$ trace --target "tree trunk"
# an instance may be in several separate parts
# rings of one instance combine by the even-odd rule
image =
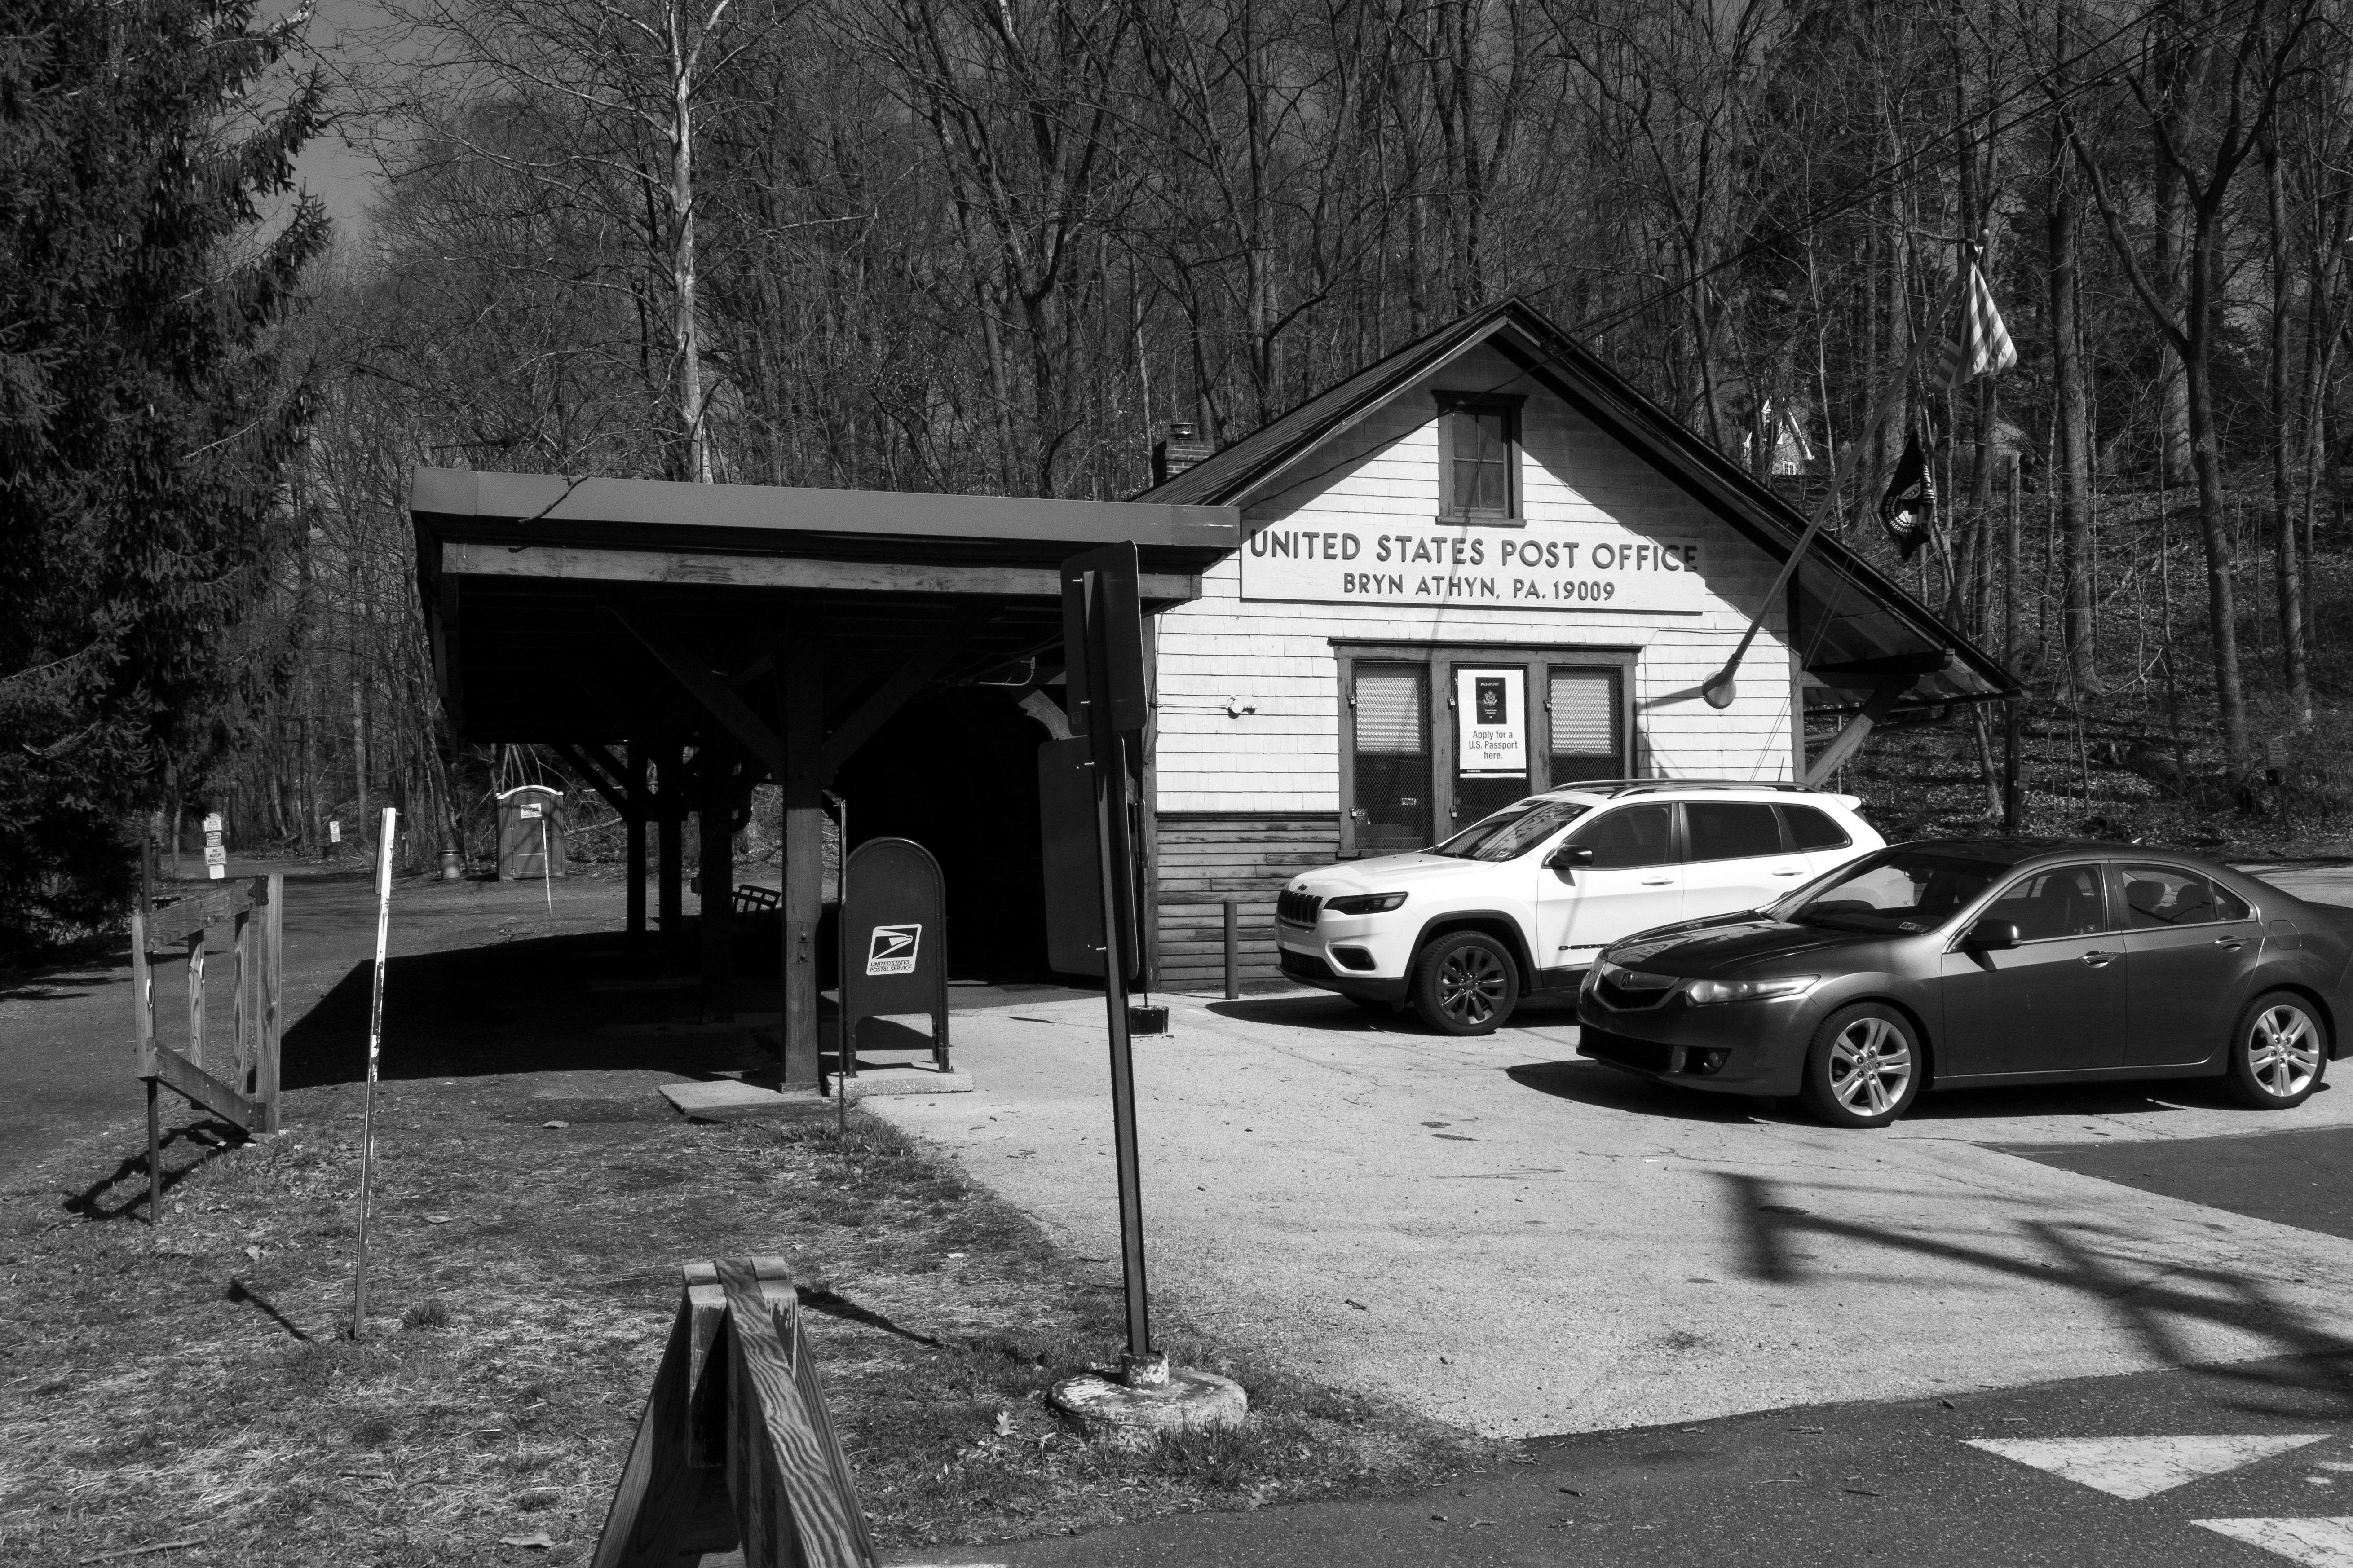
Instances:
[[[2073,686],[2079,695],[2095,695],[2102,689],[2093,659],[2090,517],[2090,425],[2087,375],[2079,342],[2081,196],[2075,186],[2062,130],[2054,130],[2053,166],[2048,220],[2048,267],[2062,569],[2063,641]]]
[[[2291,471],[2294,460],[2289,326],[2293,282],[2288,245],[2284,167],[2276,144],[2264,148],[2272,290],[2269,338],[2272,411],[2271,452],[2277,605],[2290,722],[2299,730],[2310,727],[2314,717],[2305,629],[2304,590],[2298,555]]]
[[[2210,623],[2218,711],[2228,767],[2234,779],[2244,779],[2251,766],[2252,755],[2236,632],[2232,542],[2227,523],[2211,377],[2211,288],[2219,268],[2216,234],[2219,214],[2201,211],[2190,260],[2189,310],[2186,326],[2187,352],[2181,355],[2209,587]]]

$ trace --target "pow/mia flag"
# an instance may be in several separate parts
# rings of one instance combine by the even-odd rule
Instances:
[[[1907,436],[1907,442],[1879,507],[1882,521],[1903,560],[1908,563],[1920,547],[1933,537],[1936,526],[1936,487],[1932,469],[1915,427]]]

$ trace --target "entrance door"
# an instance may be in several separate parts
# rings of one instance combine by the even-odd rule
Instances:
[[[1486,667],[1455,666],[1451,672],[1456,750],[1451,826],[1462,828],[1530,795],[1530,738],[1527,722],[1527,668],[1523,665]]]
[[[2124,961],[2128,1003],[2127,1066],[2160,1066],[2204,1062],[2219,1051],[2262,947],[2263,932],[2249,906],[2233,893],[2188,868],[2128,862],[2117,868],[2125,916]]]
[[[1625,936],[1680,919],[1683,894],[1683,867],[1677,861],[1671,805],[1649,804],[1606,809],[1579,825],[1563,842],[1594,849],[1593,863],[1557,870],[1539,868],[1535,902],[1542,967],[1582,966],[1590,963],[1600,947]]]
[[[2119,1067],[2125,1062],[2126,1003],[2123,942],[2108,918],[2103,867],[2089,863],[2035,871],[2011,884],[1980,916],[2015,922],[2021,941],[2015,949],[1983,952],[1961,950],[1945,954],[1942,970],[1945,1012],[1945,1071],[1956,1075],[2028,1073]]]
[[[1427,706],[1428,668],[1427,665],[1358,663],[1353,670],[1354,754],[1354,810],[1356,849],[1362,856],[1377,856],[1407,852],[1431,845],[1431,785]]]

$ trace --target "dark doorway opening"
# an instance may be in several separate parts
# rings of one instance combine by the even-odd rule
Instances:
[[[924,846],[940,862],[945,884],[951,977],[998,983],[1047,980],[1037,752],[1050,734],[1018,705],[1018,691],[975,686],[913,700],[839,768],[834,788],[847,803],[851,847],[880,837],[902,837]]]

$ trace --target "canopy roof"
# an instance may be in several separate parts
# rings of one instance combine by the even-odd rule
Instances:
[[[1221,504],[1062,500],[592,479],[418,468],[410,495],[423,597],[440,687],[459,729],[474,741],[600,743],[693,730],[709,722],[712,692],[695,695],[693,676],[720,679],[750,713],[769,721],[777,648],[801,637],[819,665],[828,710],[844,719],[899,677],[899,701],[928,683],[997,677],[1016,681],[1027,658],[1060,655],[1060,562],[1090,547],[1129,541],[1137,545],[1148,609],[1196,596],[1198,573],[1240,543],[1238,511]]]

